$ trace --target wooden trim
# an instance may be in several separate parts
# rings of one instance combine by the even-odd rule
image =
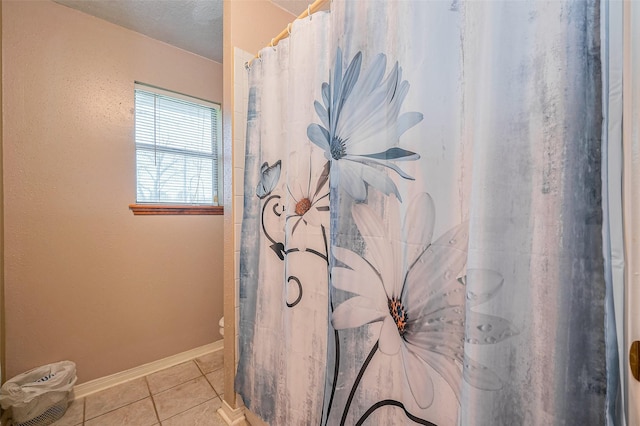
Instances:
[[[141,204],[130,204],[129,208],[133,213],[135,215],[223,215],[224,213],[223,206],[193,205],[163,205]]]
[[[221,407],[217,411],[217,412],[227,425],[235,426],[236,425],[247,424],[245,413],[245,407],[243,406],[236,408],[232,408],[227,401],[223,399]],[[233,393],[231,392],[225,392],[225,396],[228,393]]]

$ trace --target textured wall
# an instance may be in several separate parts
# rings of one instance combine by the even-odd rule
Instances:
[[[6,358],[8,377],[42,364],[68,359],[77,362],[79,382],[101,377],[219,340],[217,321],[222,315],[222,281],[223,221],[221,216],[133,216],[127,205],[135,201],[135,164],[133,134],[133,87],[135,80],[218,102],[222,102],[222,65],[48,1],[3,1],[3,40],[5,241]]]

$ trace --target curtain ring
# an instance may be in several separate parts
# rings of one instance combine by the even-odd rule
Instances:
[[[258,54],[257,59],[261,61],[259,62],[262,62],[262,51],[259,51]]]
[[[287,26],[287,30],[289,37],[291,34],[291,29],[292,23],[289,23]]]
[[[275,52],[276,49],[274,45],[274,42],[275,38],[272,38],[271,41],[270,45]]]
[[[248,71],[250,70],[250,65],[249,61],[246,61],[244,65],[245,66],[245,70]]]
[[[312,20],[312,16],[310,10],[310,8],[311,4],[308,5],[308,11],[307,9],[308,15],[308,16],[310,19],[311,20]]]

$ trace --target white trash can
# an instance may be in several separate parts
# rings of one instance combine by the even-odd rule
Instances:
[[[65,414],[69,400],[69,396],[77,379],[75,362],[67,361],[63,361],[36,368],[21,374],[7,381],[0,389],[0,405],[5,410],[11,409],[12,426],[44,426],[49,425],[58,420]]]

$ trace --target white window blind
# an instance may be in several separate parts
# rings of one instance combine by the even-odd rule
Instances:
[[[137,203],[182,204],[194,204],[217,205],[218,181],[218,150],[220,130],[220,110],[218,105],[204,101],[165,91],[136,83],[135,90],[135,133],[137,180]]]

